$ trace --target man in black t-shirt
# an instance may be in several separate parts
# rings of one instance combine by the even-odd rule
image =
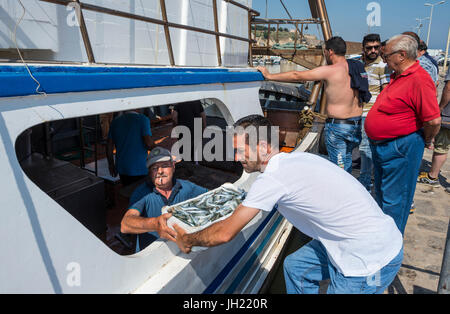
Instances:
[[[202,133],[206,126],[206,115],[200,100],[195,101],[191,101],[182,103],[175,104],[172,111],[172,118],[176,127],[181,125],[186,126],[189,130],[191,135],[191,139],[190,143],[191,147],[190,161],[194,161],[195,154],[194,153],[195,142],[194,135],[194,124],[195,118],[202,118]],[[183,137],[182,133],[177,140],[181,140]],[[183,153],[182,149],[180,152]]]

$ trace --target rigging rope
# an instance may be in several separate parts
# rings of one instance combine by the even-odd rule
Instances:
[[[38,85],[36,88],[36,93],[46,96],[48,95],[43,91],[39,91],[39,90],[41,86],[40,82],[34,77],[30,70],[21,53],[19,47],[18,49],[17,37],[16,39],[17,28],[21,22],[24,16],[25,16],[26,10],[21,0],[17,0],[22,7],[23,11],[22,15],[16,24],[14,28],[13,36],[13,40],[15,44],[16,48],[17,51],[21,60],[25,66],[30,76]]]

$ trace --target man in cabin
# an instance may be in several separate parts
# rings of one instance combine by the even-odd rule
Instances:
[[[207,190],[188,181],[177,179],[174,178],[175,166],[171,153],[167,150],[161,147],[155,147],[151,152],[149,156],[149,175],[146,181],[135,189],[130,199],[130,205],[121,222],[121,232],[127,234],[137,234],[138,238],[136,248],[136,252],[142,250],[159,237],[165,239],[175,241],[176,232],[167,226],[167,220],[172,215],[167,213],[161,216],[163,206],[169,206],[195,197],[208,191]]]
[[[418,41],[409,35],[396,35],[388,41],[384,51],[384,57],[389,67],[395,72],[391,75],[390,82],[379,96],[365,119],[365,130],[369,139],[373,158],[376,199],[383,212],[393,217],[400,231],[404,232],[413,201],[417,178],[425,146],[431,150],[434,139],[439,130],[441,121],[440,112],[436,96],[436,87],[429,74],[421,67],[417,59]]]
[[[293,71],[275,74],[270,74],[265,67],[257,67],[266,79],[271,80],[287,82],[319,81],[321,80],[325,81],[325,93],[327,101],[326,112],[328,117],[326,121],[325,130],[325,139],[330,161],[345,169],[347,172],[351,173],[352,167],[352,150],[360,144],[361,138],[361,117],[363,110],[362,103],[366,102],[370,100],[370,94],[368,90],[368,80],[362,63],[354,60],[346,60],[345,56],[346,52],[346,42],[340,37],[333,37],[326,41],[324,54],[328,65],[322,66],[306,71]]]
[[[146,162],[149,150],[155,146],[151,136],[150,122],[148,118],[137,110],[130,110],[119,116],[112,121],[108,134],[107,151],[107,159],[111,176],[115,177],[119,174],[122,185],[126,186],[142,179],[146,177],[148,173]],[[116,148],[115,160],[113,153],[114,147]]]
[[[381,45],[380,34],[369,34],[364,36],[362,44],[363,50],[363,60],[366,72],[368,75],[369,90],[372,97],[367,103],[364,103],[362,118],[361,129],[362,140],[359,146],[359,150],[361,158],[361,171],[358,179],[369,192],[371,190],[372,182],[372,175],[373,169],[372,156],[369,141],[364,129],[365,118],[375,102],[377,97],[389,82],[390,71],[387,66],[383,61],[380,55]]]
[[[189,145],[191,151],[189,156],[191,160],[184,160],[187,161],[198,161],[195,150],[196,146],[201,145],[201,142],[196,141],[194,124],[195,126],[195,119],[201,119],[201,133],[206,127],[206,115],[204,109],[200,100],[199,100],[175,104],[172,110],[172,117],[174,126],[185,126],[189,129],[190,135],[190,147]],[[183,140],[184,134],[180,134],[179,140]],[[181,151],[181,154],[184,155],[184,151]],[[182,146],[184,150],[187,146]]]
[[[237,157],[246,172],[261,172],[252,185],[245,200],[236,209],[231,216],[198,232],[188,234],[175,224],[177,246],[185,253],[190,253],[192,246],[216,246],[230,241],[261,211],[271,211],[275,208],[299,230],[314,239],[284,260],[284,269],[287,293],[318,293],[320,280],[331,279],[327,293],[382,293],[392,281],[401,265],[403,254],[403,242],[402,237],[392,218],[382,212],[373,198],[361,184],[348,173],[322,157],[304,152],[292,153],[279,153],[276,147],[272,147],[270,122],[266,118],[256,115],[245,117],[236,122],[235,143],[242,143],[237,145]]]

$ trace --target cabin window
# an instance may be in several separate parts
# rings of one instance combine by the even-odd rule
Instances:
[[[129,198],[136,187],[143,183],[145,178],[128,186],[123,185],[119,177],[112,177],[109,172],[106,151],[109,126],[112,120],[120,116],[124,112],[111,112],[96,115],[53,121],[34,126],[26,130],[17,138],[15,147],[18,160],[26,175],[49,196],[58,203],[91,232],[104,242],[107,246],[120,255],[135,254],[136,236],[120,234],[120,222],[129,205]],[[241,177],[243,170],[241,164],[225,157],[211,160],[204,157],[209,154],[203,154],[198,162],[177,159],[175,177],[193,182],[208,189],[213,189],[227,182],[234,182]],[[179,139],[171,137],[174,126],[174,111],[177,106],[189,105],[189,103],[179,103],[175,104],[136,109],[149,118],[151,125],[152,140],[158,145],[170,150]],[[221,111],[226,109],[220,101],[213,99],[201,99],[199,101],[205,113],[207,129],[214,131],[203,133],[209,136],[202,139],[201,149],[210,152],[216,157],[216,147],[211,148],[210,140],[215,137],[223,135],[223,146],[226,142],[225,136],[227,123]],[[178,121],[183,120],[178,116]]]

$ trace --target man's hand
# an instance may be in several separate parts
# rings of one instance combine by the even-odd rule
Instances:
[[[185,239],[186,235],[186,231],[184,230],[176,224],[173,225],[173,226],[176,232],[176,242],[178,246],[182,252],[187,254],[191,252],[192,246],[190,246],[186,243]]]
[[[434,149],[434,138],[430,141],[425,143],[425,148],[432,150]]]
[[[159,216],[155,218],[156,220],[156,230],[160,237],[164,239],[170,240],[174,242],[176,242],[176,238],[177,234],[174,230],[167,226],[167,220],[173,215],[170,213],[166,213],[164,214]]]
[[[265,67],[259,66],[255,68],[257,69],[257,70],[261,72],[261,73],[264,77],[264,78],[268,79],[268,77],[270,74],[268,70]]]

